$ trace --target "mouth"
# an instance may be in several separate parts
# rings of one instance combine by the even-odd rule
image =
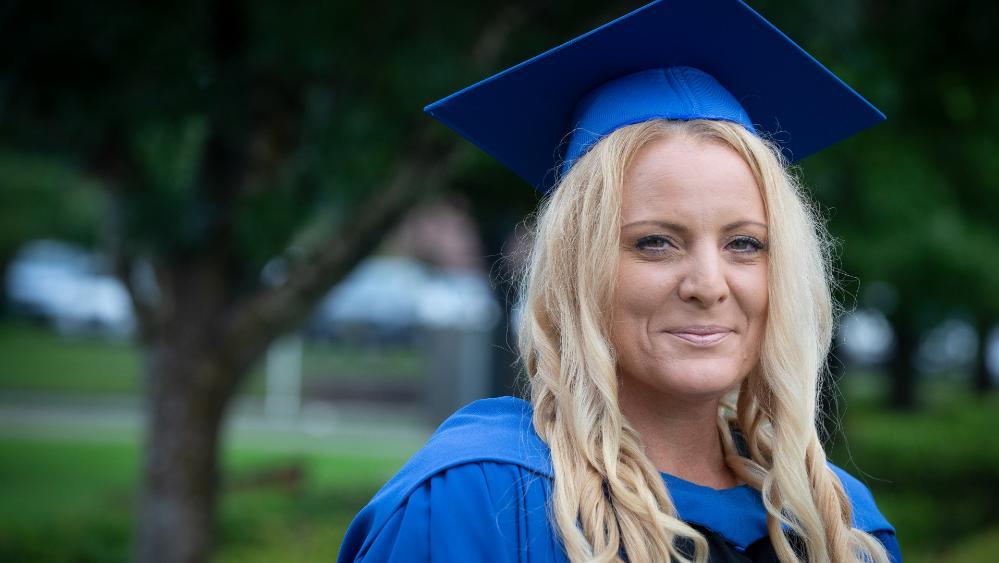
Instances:
[[[674,331],[668,331],[669,334],[686,342],[696,346],[703,347],[711,346],[718,343],[726,338],[733,331],[716,327],[706,328],[698,327],[692,327]]]

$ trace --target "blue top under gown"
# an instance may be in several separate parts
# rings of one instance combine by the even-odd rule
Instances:
[[[453,414],[353,520],[341,546],[338,562],[567,562],[557,532],[548,518],[548,503],[552,490],[552,474],[549,450],[532,428],[530,403],[507,397],[476,401]],[[766,527],[766,512],[759,492],[746,485],[717,491],[663,473],[679,517],[704,534],[709,543],[712,562],[777,561]],[[883,543],[895,562],[902,561],[893,528],[879,511],[867,487],[834,465],[852,503],[854,526],[872,534]]]

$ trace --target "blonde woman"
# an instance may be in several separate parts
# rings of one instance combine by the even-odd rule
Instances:
[[[509,398],[477,401],[454,414],[354,520],[341,547],[340,561],[901,561],[895,534],[863,484],[827,462],[816,432],[816,397],[833,327],[825,236],[785,165],[883,119],[883,115],[742,3],[710,0],[655,3],[428,107],[431,113],[548,193],[538,215],[533,251],[524,281],[520,349],[531,401]]]

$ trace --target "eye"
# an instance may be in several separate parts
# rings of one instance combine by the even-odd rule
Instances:
[[[635,243],[635,247],[641,251],[660,252],[667,250],[673,246],[669,239],[660,235],[650,235],[641,238]]]
[[[728,245],[729,248],[736,252],[743,253],[753,253],[761,251],[765,249],[765,245],[763,243],[752,237],[746,236],[741,236],[732,240]]]

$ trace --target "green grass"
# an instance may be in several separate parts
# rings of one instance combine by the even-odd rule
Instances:
[[[844,381],[847,409],[844,416],[847,441],[839,440],[830,457],[870,486],[882,511],[896,526],[907,562],[945,561],[959,563],[991,560],[999,547],[999,450],[995,436],[999,423],[999,396],[974,397],[953,377],[920,381],[921,410],[911,413],[890,412],[881,408],[886,381],[875,374],[853,374]],[[0,429],[0,561],[51,562],[127,561],[137,469],[137,432],[122,429],[94,434],[85,428],[40,429],[11,422]],[[348,521],[384,480],[396,470],[417,444],[334,443],[298,442],[278,437],[230,440],[224,455],[227,485],[220,508],[217,562],[332,561]],[[133,393],[138,386],[141,357],[133,345],[92,339],[64,340],[39,327],[0,322],[0,392],[22,391],[47,397],[47,393],[103,395],[110,393]],[[422,360],[414,349],[362,350],[310,344],[304,349],[303,370],[307,388],[329,381],[412,381],[420,378]],[[274,468],[295,468],[303,477],[294,487],[277,483],[246,486]],[[258,367],[246,391],[260,394],[264,384]]]
[[[129,532],[128,518],[134,481],[135,455],[133,446],[3,439],[0,443],[0,481],[3,500],[0,504],[0,560],[15,562],[100,561],[126,561]]]
[[[0,562],[127,562],[138,467],[137,432],[119,429],[91,436],[88,429],[24,426],[15,422],[0,429]],[[379,486],[397,470],[418,444],[352,444],[341,440],[329,449],[354,455],[325,453],[319,446],[276,438],[233,439],[224,455],[226,484],[220,507],[217,561],[332,561],[348,523]],[[65,339],[40,326],[8,321],[0,323],[0,392],[15,398],[26,392],[39,402],[50,396],[136,395],[141,381],[141,352],[134,344],[94,338]],[[360,349],[309,342],[303,349],[304,390],[322,389],[334,382],[415,382],[422,376],[423,358],[412,348]],[[245,482],[273,469],[291,467],[302,473],[301,482],[290,488],[276,485],[244,486]],[[264,388],[263,368],[256,367],[243,392],[262,395]]]
[[[61,339],[47,329],[37,326],[10,322],[0,324],[0,357],[5,358],[0,365],[0,389],[24,391],[82,393],[133,393],[138,387],[141,358],[135,347],[131,343],[81,339]]]
[[[109,340],[93,337],[63,338],[43,327],[22,322],[0,321],[0,355],[4,360],[0,365],[0,391],[43,393],[54,392],[73,394],[135,394],[141,386],[142,351],[131,342]],[[362,348],[311,342],[303,346],[302,373],[306,392],[324,389],[334,384],[353,381],[374,382],[414,382],[422,376],[423,360],[418,350],[411,347]],[[243,389],[246,394],[262,395],[265,388],[264,369],[259,366],[253,369]]]
[[[138,463],[137,445],[130,441],[109,443],[10,437],[0,439],[0,562],[127,561]],[[227,485],[221,498],[217,561],[333,561],[346,527],[356,512],[413,451],[409,447],[373,456],[333,455],[314,452],[278,453],[237,445],[225,451],[224,462]],[[300,472],[301,479],[287,482],[260,476],[290,468]]]
[[[907,562],[938,561],[961,563],[987,562],[999,547],[999,453],[991,438],[999,422],[999,397],[980,399],[951,393],[946,401],[916,413],[892,413],[874,409],[860,401],[852,402],[846,421],[850,447],[834,449],[833,459],[869,484],[883,512],[896,525]],[[392,444],[365,455],[328,453],[361,451],[357,443],[330,444],[329,450],[313,441],[269,441],[243,435],[230,441],[224,456],[226,486],[220,509],[217,562],[332,561],[348,522],[373,492],[395,471],[418,444]],[[0,561],[126,561],[137,470],[136,436],[130,435],[63,438],[54,435],[18,436],[6,428],[0,436]],[[302,479],[288,483],[266,475],[290,469],[301,472]]]

